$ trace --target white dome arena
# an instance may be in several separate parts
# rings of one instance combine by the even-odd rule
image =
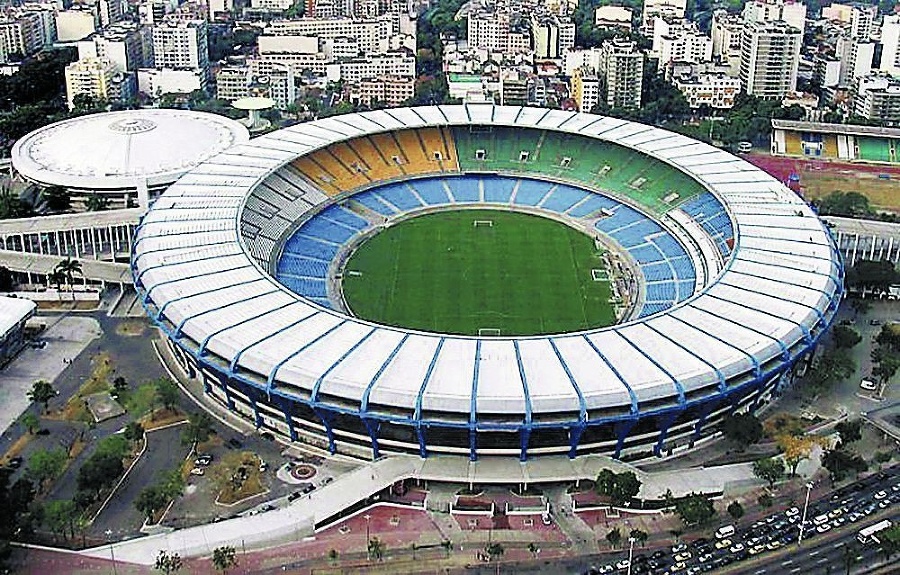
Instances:
[[[18,140],[12,150],[13,168],[25,178],[44,186],[62,186],[75,192],[115,194],[133,193],[142,188],[154,192],[160,192],[192,168],[235,145],[249,141],[248,130],[238,122],[209,113],[169,109],[141,109],[87,115],[58,122],[38,129]]]

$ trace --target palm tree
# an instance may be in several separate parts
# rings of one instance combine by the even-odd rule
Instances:
[[[217,571],[221,571],[224,575],[228,569],[237,565],[237,561],[235,555],[235,548],[231,546],[223,546],[215,549],[214,548],[212,560],[214,566]]]
[[[56,287],[57,291],[59,291],[62,284],[66,282],[66,277],[65,273],[58,269],[56,269],[48,274],[47,277],[48,282]]]
[[[367,549],[369,557],[375,558],[376,560],[381,561],[384,555],[385,550],[385,546],[383,542],[381,542],[379,538],[374,537],[369,540]]]
[[[65,259],[60,261],[54,269],[54,273],[57,271],[63,273],[70,287],[73,283],[75,274],[83,275],[82,266],[81,262],[70,257],[66,257]]]
[[[540,552],[540,548],[534,542],[530,542],[527,547],[528,551],[532,554],[533,558],[536,558],[538,553]]]

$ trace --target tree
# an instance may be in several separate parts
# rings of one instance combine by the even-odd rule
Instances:
[[[82,268],[82,264],[77,260],[67,257],[55,265],[54,271],[62,272],[65,275],[67,284],[71,286],[74,283],[74,274],[83,275]]]
[[[47,209],[53,212],[62,212],[70,209],[71,205],[70,197],[68,191],[63,186],[50,186],[41,190],[39,198],[44,204]]]
[[[745,512],[743,507],[740,502],[735,500],[730,503],[727,507],[726,510],[733,520],[737,521],[743,516]]]
[[[839,349],[850,349],[854,347],[862,341],[862,338],[858,331],[848,326],[842,325],[836,325],[833,330],[832,334],[835,346]]]
[[[705,524],[713,518],[716,514],[713,504],[710,498],[703,494],[692,493],[687,496],[680,499],[676,502],[675,511],[679,516],[685,525],[692,526]]]
[[[794,435],[790,433],[781,433],[776,438],[776,443],[782,450],[784,454],[784,460],[790,469],[790,476],[795,476],[797,467],[801,461],[809,457],[815,444],[815,440],[804,435]]]
[[[333,548],[329,550],[328,554],[328,558],[331,564],[334,565],[336,564],[339,557],[339,552],[335,549]]]
[[[47,280],[48,284],[53,285],[59,291],[62,285],[62,284],[66,282],[66,275],[62,272],[58,270],[54,270],[47,275]]]
[[[841,448],[825,451],[822,457],[822,465],[829,471],[831,480],[833,484],[842,480],[850,473],[856,474],[867,469],[868,465],[860,456],[850,453]]]
[[[776,482],[782,479],[785,474],[785,467],[783,461],[780,459],[770,457],[757,460],[753,464],[753,472],[755,476],[769,483],[769,489],[773,488]]]
[[[873,459],[879,466],[879,471],[883,464],[889,462],[893,458],[893,454],[889,451],[880,451],[875,453]]]
[[[120,392],[124,391],[128,389],[128,383],[126,379],[121,376],[116,376],[113,381],[113,387],[115,391]]]
[[[617,527],[607,532],[606,538],[612,547],[617,547],[621,542],[622,538],[622,534],[619,528]]]
[[[734,445],[742,450],[747,446],[757,442],[763,437],[763,428],[758,418],[754,415],[750,413],[745,413],[741,414],[731,414],[723,418],[720,428],[724,436]]]
[[[140,423],[136,421],[132,421],[127,424],[124,430],[123,434],[126,439],[132,442],[136,442],[140,440],[144,437],[144,428]]]
[[[182,438],[183,443],[194,446],[207,440],[213,432],[212,419],[205,411],[198,413],[193,413],[189,415],[188,424],[183,433]]]
[[[596,488],[599,494],[609,496],[613,505],[622,505],[629,501],[637,495],[641,486],[641,482],[633,472],[629,471],[620,473],[616,473],[608,469],[602,469],[598,474],[596,484]]]
[[[528,550],[531,554],[533,558],[536,558],[538,554],[540,551],[540,549],[537,544],[533,542],[529,542],[528,546],[527,547]]]
[[[102,453],[98,451],[91,455],[84,463],[77,473],[77,489],[89,491],[99,495],[100,491],[107,487],[111,487],[114,483],[124,472],[122,457],[114,453]]]
[[[64,539],[67,539],[66,532],[67,529],[74,538],[75,519],[77,515],[77,509],[74,502],[70,500],[54,500],[47,503],[45,507],[45,522],[48,528],[55,534],[62,534]]]
[[[846,571],[845,570],[846,575],[850,575],[852,566],[858,561],[859,552],[861,551],[859,544],[855,541],[851,539],[848,544],[844,546],[842,555],[844,564]]]
[[[183,561],[178,553],[174,553],[170,554],[163,550],[160,550],[155,562],[154,568],[160,571],[166,575],[170,575],[179,572],[183,566]]]
[[[649,537],[648,533],[639,529],[632,529],[629,534],[630,538],[632,538],[642,546],[645,545]]]
[[[898,552],[900,552],[900,526],[896,525],[886,530],[882,531],[879,537],[882,543],[882,549],[885,556],[885,562],[889,562],[891,557]]]
[[[383,542],[377,537],[372,537],[368,542],[367,549],[369,558],[373,558],[378,561],[382,561],[386,548]]]
[[[816,202],[818,210],[821,215],[831,215],[855,218],[864,217],[871,214],[872,211],[869,205],[868,199],[863,195],[857,192],[851,192],[835,191]]]
[[[21,420],[22,424],[30,435],[34,435],[40,428],[40,419],[34,414],[29,412],[24,415]]]
[[[224,575],[227,571],[229,569],[236,566],[237,562],[235,554],[235,548],[231,546],[221,546],[214,549],[212,559],[213,566],[217,571],[221,571]]]
[[[491,543],[485,546],[484,551],[488,557],[491,562],[498,560],[505,554],[505,548],[499,543]]]
[[[861,440],[861,433],[862,421],[858,419],[852,420],[845,420],[838,423],[835,428],[839,435],[842,444],[844,445]]]
[[[32,453],[28,461],[28,466],[26,472],[27,477],[35,481],[41,486],[45,481],[56,479],[62,472],[65,467],[68,458],[66,452],[60,448],[50,450],[44,449],[39,449]]]
[[[897,283],[900,279],[900,275],[892,262],[885,260],[873,261],[875,260],[859,260],[856,264],[847,270],[845,280],[848,286],[863,289],[869,289],[880,292],[887,291],[890,286]]]
[[[84,206],[87,211],[103,211],[108,209],[109,201],[107,197],[103,195],[95,193],[91,193],[84,201]]]
[[[36,403],[42,404],[44,413],[47,412],[49,401],[58,394],[53,385],[44,380],[39,380],[34,382],[31,389],[27,393],[28,399]]]
[[[172,411],[172,410],[180,398],[180,392],[175,382],[168,378],[160,378],[156,383],[157,393],[159,401],[165,410]]]
[[[773,498],[767,493],[762,493],[757,499],[757,503],[763,508],[770,508],[773,504]]]

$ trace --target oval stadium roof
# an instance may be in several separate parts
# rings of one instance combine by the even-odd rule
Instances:
[[[803,200],[765,172],[722,150],[663,129],[601,116],[535,108],[471,104],[381,110],[324,119],[277,131],[230,149],[192,171],[167,190],[146,216],[138,232],[133,255],[134,275],[148,299],[149,308],[169,333],[238,374],[251,374],[264,387],[322,402],[336,396],[364,412],[370,404],[420,417],[425,413],[533,415],[623,408],[634,413],[664,402],[683,404],[692,397],[720,392],[745,374],[758,375],[768,362],[790,359],[792,347],[806,342],[827,326],[826,313],[841,290],[839,260],[825,227]],[[661,160],[693,177],[722,201],[735,223],[735,247],[723,270],[695,296],[662,313],[628,323],[576,334],[514,338],[478,338],[414,332],[365,322],[319,306],[295,294],[264,272],[240,237],[240,215],[247,198],[262,180],[293,159],[336,142],[384,131],[431,126],[463,126],[472,124],[499,125],[552,130],[615,142]]]

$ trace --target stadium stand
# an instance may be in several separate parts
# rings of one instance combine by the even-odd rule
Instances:
[[[426,179],[422,180],[411,180],[406,183],[417,193],[419,197],[429,205],[441,205],[451,203],[451,201],[444,184],[444,180],[436,179]]]
[[[413,193],[409,186],[401,182],[379,187],[371,192],[376,197],[383,202],[395,207],[400,211],[407,211],[422,207],[423,205]]]
[[[312,182],[328,195],[332,196],[340,194],[342,190],[336,184],[336,176],[314,161],[312,155],[307,156],[303,156],[294,161],[292,165],[300,174],[308,179]]]
[[[397,209],[390,206],[380,199],[374,192],[374,190],[369,190],[357,194],[352,197],[353,200],[361,204],[365,207],[384,216],[390,217],[398,213]]]
[[[721,203],[711,193],[706,192],[682,204],[678,207],[693,218],[706,232],[713,240],[721,254],[726,257],[731,253],[734,237],[732,224]]]
[[[433,128],[420,128],[422,129],[416,130],[427,158],[432,162],[436,162],[439,170],[455,172],[459,169],[456,161],[455,152],[453,155],[448,148],[443,129]]]
[[[518,205],[537,206],[550,191],[554,187],[553,183],[544,181],[525,179],[521,179],[518,184],[513,199],[512,203]]]
[[[481,180],[477,177],[469,176],[460,176],[445,179],[449,190],[456,202],[475,202],[479,201]]]
[[[440,171],[440,165],[434,158],[427,155],[422,143],[416,130],[402,130],[393,134],[407,163],[403,167],[406,174],[422,174]]]
[[[856,140],[858,151],[857,157],[864,160],[882,162],[892,162],[892,151],[890,141],[879,138],[873,138],[858,136]]]
[[[501,178],[488,176],[481,178],[482,185],[484,190],[484,199],[487,202],[500,203],[509,203],[515,188],[516,181],[508,178]]]
[[[365,160],[369,168],[368,176],[374,181],[384,181],[399,177],[403,175],[403,171],[397,163],[393,162],[390,156],[385,156],[379,151],[368,137],[361,137],[348,141],[347,146],[354,151],[357,156]]]

